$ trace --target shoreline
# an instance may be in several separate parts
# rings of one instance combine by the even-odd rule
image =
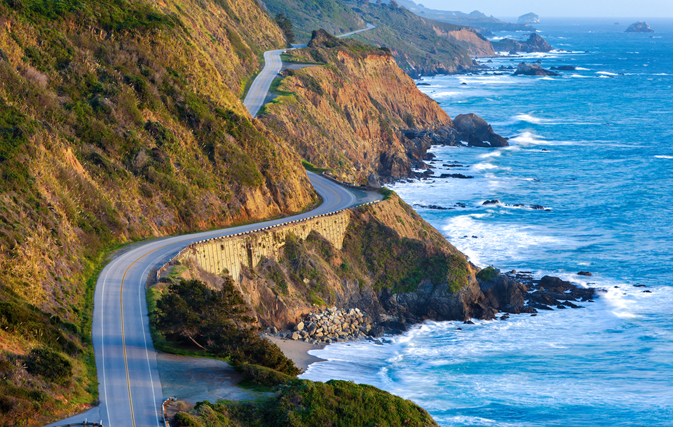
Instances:
[[[286,356],[292,360],[298,368],[305,372],[311,364],[327,361],[327,360],[309,354],[308,352],[312,350],[316,350],[325,348],[327,344],[313,344],[304,342],[285,339],[276,336],[268,335],[264,335],[265,338],[277,345]]]

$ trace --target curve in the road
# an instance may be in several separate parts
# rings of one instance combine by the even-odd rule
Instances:
[[[92,330],[92,339],[99,380],[100,405],[84,413],[49,425],[51,427],[81,423],[85,421],[102,423],[104,427],[145,427],[161,425],[162,416],[160,412],[162,393],[153,344],[150,334],[145,289],[148,272],[160,265],[191,243],[202,240],[258,230],[263,228],[334,212],[358,205],[382,197],[369,195],[369,199],[362,199],[362,191],[350,190],[316,174],[307,172],[309,179],[323,200],[322,204],[312,211],[290,217],[220,230],[173,237],[145,243],[121,255],[106,266],[99,276],[94,295],[94,312]],[[280,55],[285,49],[264,52],[265,67],[252,84],[244,102],[253,117],[263,105],[272,81],[283,67]],[[338,36],[344,37],[375,28],[372,24],[367,24],[367,28]]]
[[[282,69],[283,63],[280,55],[291,48],[286,49],[272,50],[264,53],[264,57],[265,63],[264,67],[252,83],[244,100],[244,104],[254,118],[264,105],[273,80],[276,78]],[[376,27],[370,23],[366,23],[367,27],[362,29],[336,36],[340,38],[346,37],[374,29]],[[295,48],[306,47],[303,45],[296,45]]]
[[[94,300],[94,320],[92,330],[92,337],[99,378],[100,406],[85,413],[55,424],[59,426],[77,422],[102,420],[104,426],[122,427],[158,426],[162,418],[160,412],[162,393],[153,345],[149,330],[149,320],[144,290],[148,272],[162,264],[191,243],[207,239],[247,232],[330,213],[358,205],[371,200],[362,198],[352,191],[318,175],[309,173],[310,180],[323,199],[323,203],[312,211],[291,217],[220,230],[173,237],[146,243],[128,251],[111,262],[102,272],[97,282]]]

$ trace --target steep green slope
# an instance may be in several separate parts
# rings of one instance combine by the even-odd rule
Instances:
[[[305,44],[310,40],[312,31],[320,29],[324,29],[333,34],[340,34],[364,28],[366,23],[341,0],[262,0],[273,17],[280,13],[284,14],[293,22],[296,39],[296,43]]]
[[[155,7],[153,2],[117,0],[1,0],[0,9],[0,213],[0,425],[35,425],[85,407],[94,401],[97,388],[89,335],[92,293],[98,265],[105,250],[114,245],[143,238],[210,228],[302,211],[316,200],[299,160],[292,150],[259,122],[250,118],[240,99],[244,82],[258,70],[261,52],[285,45],[283,33],[254,0],[172,0]],[[67,367],[56,376],[38,367],[44,357]]]

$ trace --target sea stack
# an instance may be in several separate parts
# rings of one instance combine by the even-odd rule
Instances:
[[[636,22],[630,26],[624,31],[626,32],[637,33],[651,33],[655,31],[650,28],[650,27],[648,23],[644,22]]]
[[[538,15],[532,12],[527,14],[523,15],[518,18],[518,23],[521,24],[538,24],[540,23],[540,19]]]

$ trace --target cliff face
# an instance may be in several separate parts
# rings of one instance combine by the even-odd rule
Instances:
[[[253,0],[192,1],[180,0],[159,3],[114,1],[65,1],[54,4],[37,1],[0,3],[0,171],[0,302],[1,306],[0,349],[10,351],[12,371],[0,383],[0,396],[8,396],[0,425],[16,425],[15,420],[39,422],[41,414],[67,412],[80,402],[95,400],[95,373],[87,372],[85,362],[89,359],[90,298],[95,280],[85,283],[105,248],[134,239],[203,229],[301,211],[316,200],[298,157],[286,143],[268,131],[261,122],[251,119],[240,101],[242,84],[258,67],[258,53],[284,44],[283,34]],[[56,384],[24,370],[25,354],[38,345],[72,356],[74,380]],[[39,414],[24,398],[34,388],[46,393]],[[28,310],[29,323],[12,314]],[[67,395],[69,403],[59,403],[52,396]],[[47,340],[47,331],[57,338]]]
[[[396,64],[390,53],[353,42],[343,42],[324,33],[307,48],[293,53],[297,61],[323,62],[329,65],[305,68],[292,73],[280,83],[279,91],[282,95],[266,107],[263,122],[291,143],[303,158],[318,166],[332,169],[335,176],[349,182],[365,183],[369,179],[376,181],[379,177],[384,180],[407,176],[413,166],[423,167],[421,161],[427,147],[419,147],[397,132],[401,129],[415,128],[432,129],[453,125],[450,117],[432,100],[417,89],[414,83]]]
[[[427,319],[446,320],[485,316],[488,312],[482,304],[484,297],[475,278],[475,271],[462,254],[393,193],[390,198],[379,203],[344,212],[350,216],[342,247],[337,247],[318,232],[313,231],[304,238],[289,235],[277,254],[260,260],[250,269],[244,266],[238,286],[263,327],[289,328],[303,315],[315,310],[317,306],[335,306],[346,309],[359,308],[374,322],[389,322],[414,323]],[[188,278],[198,278],[216,287],[224,280],[199,268],[187,257],[181,262],[191,268],[182,274]]]
[[[473,30],[466,28],[462,28],[448,31],[440,26],[433,25],[436,34],[454,40],[472,56],[494,56],[495,52],[492,43],[486,40]]]

